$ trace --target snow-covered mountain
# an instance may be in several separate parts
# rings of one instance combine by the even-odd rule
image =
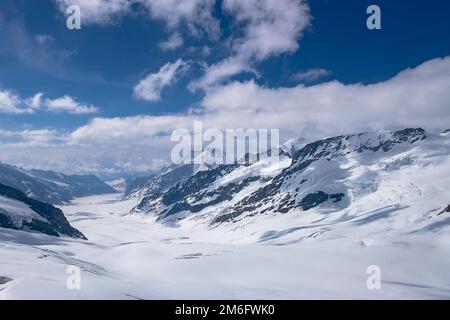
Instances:
[[[205,149],[204,151],[196,155],[192,151],[191,158],[187,159],[185,158],[181,164],[172,164],[162,169],[159,174],[145,178],[139,178],[128,184],[124,195],[124,199],[141,198],[165,192],[177,184],[185,181],[189,178],[198,173],[208,171],[216,168],[220,165],[213,164],[209,164],[204,160],[216,155],[214,154],[219,151],[213,149]],[[298,143],[299,142],[291,141],[283,147],[286,148],[286,152],[293,150]],[[220,155],[224,157],[226,155],[221,151]]]
[[[450,260],[449,255],[450,231],[450,135],[428,133],[421,129],[406,129],[394,132],[386,131],[333,137],[292,148],[293,142],[270,151],[280,153],[279,163],[261,155],[254,163],[217,166],[187,174],[183,181],[170,185],[176,181],[175,166],[163,172],[147,195],[124,200],[119,194],[82,198],[61,207],[72,224],[91,240],[81,241],[0,228],[0,279],[0,298],[15,299],[51,298],[58,299],[168,299],[241,299],[340,299],[344,298],[377,299],[449,299]],[[78,266],[83,272],[83,290],[66,290],[67,265]],[[41,219],[29,210],[31,206],[13,202],[13,214],[21,220]],[[380,290],[369,290],[367,283],[369,266],[381,269]],[[11,197],[3,201],[3,210],[11,210]]]
[[[137,179],[132,183],[128,186],[124,196],[125,199],[136,198],[140,198],[157,193],[165,192],[173,186],[180,182],[184,181],[190,177],[195,174],[196,170],[194,165],[187,164],[185,165],[174,165],[167,168],[162,171],[159,175],[146,178],[141,178]]]
[[[32,199],[28,197],[20,191],[4,185],[0,183],[0,227],[10,229],[37,232],[57,237],[62,236],[66,236],[76,238],[85,239],[84,235],[79,231],[71,226],[61,210],[49,204]]]
[[[419,128],[393,132],[389,131],[371,132],[333,137],[307,144],[292,154],[280,149],[280,161],[274,164],[264,157],[259,161],[250,165],[223,165],[213,169],[199,172],[162,193],[156,192],[146,195],[132,213],[154,215],[159,222],[172,223],[187,220],[202,221],[212,226],[222,223],[234,223],[245,220],[245,218],[263,215],[302,214],[311,210],[319,214],[326,214],[336,212],[352,212],[377,209],[381,206],[400,205],[408,200],[417,205],[426,203],[434,203],[430,208],[424,208],[425,212],[435,207],[444,208],[450,203],[450,198],[446,197],[450,183],[446,177],[450,176],[450,139],[446,136],[430,134]]]
[[[0,163],[0,183],[14,188],[21,191],[31,198],[53,204],[67,203],[74,198],[79,197],[83,197],[91,195],[98,195],[118,192],[116,190],[105,183],[95,176],[91,175],[67,175],[51,171],[35,170],[26,170],[6,164]]]

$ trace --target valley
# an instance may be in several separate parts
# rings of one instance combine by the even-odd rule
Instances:
[[[88,240],[10,229],[0,229],[0,299],[325,299],[450,299],[450,293],[450,217],[447,210],[450,169],[449,137],[442,135],[431,135],[419,130],[408,130],[395,133],[368,134],[322,140],[300,147],[294,155],[284,154],[278,166],[268,165],[263,159],[249,166],[221,167],[195,172],[191,176],[165,173],[152,178],[132,195],[124,196],[118,193],[77,198],[66,204],[58,205],[72,227],[80,231]],[[72,290],[67,286],[69,266],[80,268],[80,290]],[[377,286],[372,287],[373,275],[371,270],[379,270]]]
[[[56,238],[6,229],[0,233],[1,275],[13,280],[0,285],[0,298],[5,299],[105,299],[265,299],[410,298],[449,298],[450,259],[448,255],[449,232],[436,235],[422,234],[364,235],[349,226],[343,226],[339,232],[320,224],[315,227],[300,227],[302,222],[290,216],[290,229],[280,230],[275,226],[286,223],[281,216],[257,236],[251,232],[232,232],[221,238],[224,232],[198,229],[193,227],[177,228],[165,227],[147,218],[123,215],[136,203],[119,201],[116,195],[79,199],[77,203],[63,207],[70,222],[88,237],[88,241]],[[366,285],[368,265],[379,265],[382,271],[381,290],[369,290]],[[70,290],[66,287],[67,275],[66,268],[72,265],[81,268],[81,290]],[[367,221],[396,208],[366,214]],[[444,224],[449,217],[443,217],[438,220]]]

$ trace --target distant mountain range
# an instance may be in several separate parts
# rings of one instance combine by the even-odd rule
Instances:
[[[7,186],[14,188],[22,192],[29,197],[38,200],[55,205],[67,203],[75,198],[101,194],[116,193],[117,191],[112,187],[105,183],[95,176],[91,175],[67,175],[53,171],[33,170],[25,170],[11,165],[0,163],[0,183]]]
[[[184,181],[190,177],[195,173],[195,165],[185,164],[187,165],[172,166],[163,170],[159,175],[136,179],[128,184],[124,194],[124,198],[140,198],[149,195],[157,193],[161,193],[166,191],[176,184],[180,182]]]
[[[135,198],[140,198],[148,196],[152,196],[156,194],[166,192],[172,187],[187,180],[198,173],[210,171],[220,167],[220,165],[208,165],[197,159],[196,164],[183,164],[177,165],[173,164],[163,169],[160,174],[154,175],[146,178],[141,177],[132,181],[128,181],[124,194],[124,199]],[[291,156],[300,149],[300,147],[304,145],[303,140],[291,140],[276,148],[276,152],[280,152],[281,154]],[[213,152],[215,151],[205,151],[196,157],[201,159],[204,154]],[[247,155],[247,161],[249,156]]]

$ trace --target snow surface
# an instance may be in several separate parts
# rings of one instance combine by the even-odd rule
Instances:
[[[348,195],[341,203],[320,206],[307,211],[293,210],[284,214],[272,212],[245,217],[235,222],[210,224],[217,213],[260,188],[259,182],[252,183],[235,195],[233,200],[210,206],[197,213],[181,212],[182,219],[173,224],[159,224],[155,214],[129,215],[141,199],[122,200],[118,194],[77,199],[72,204],[61,207],[71,224],[88,237],[89,241],[50,237],[45,235],[5,229],[0,229],[0,279],[9,279],[0,282],[0,299],[48,298],[53,299],[340,299],[450,299],[450,213],[444,210],[450,203],[450,138],[445,136],[435,136],[411,146],[405,145],[388,152],[346,153],[329,161],[325,159],[317,160],[301,174],[309,180],[303,184],[301,193],[317,187],[330,193],[345,190]],[[221,179],[221,185],[259,174],[273,176],[290,163],[286,159],[277,167],[263,162],[237,169]],[[82,271],[81,290],[67,290],[67,266],[79,266]],[[367,268],[374,265],[381,269],[381,290],[369,290]],[[284,191],[295,190],[301,180],[293,178],[283,185]],[[368,145],[377,142],[369,136]]]
[[[442,215],[433,218],[431,224],[424,220],[399,232],[387,229],[392,218],[408,226],[408,213],[404,218],[392,216],[407,213],[407,206],[392,206],[360,214],[358,219],[346,223],[343,214],[336,224],[322,223],[307,215],[301,218],[290,215],[278,216],[271,220],[253,222],[238,232],[202,229],[188,223],[178,228],[169,228],[153,222],[151,218],[125,215],[138,201],[120,201],[117,194],[79,199],[73,204],[62,208],[73,225],[78,228],[88,237],[89,241],[55,238],[44,235],[4,229],[0,233],[0,276],[13,280],[0,285],[0,298],[5,299],[98,299],[184,299],[207,298],[246,299],[306,299],[315,298],[334,299],[338,298],[377,299],[416,298],[433,299],[450,298],[449,216]],[[370,265],[379,265],[382,272],[382,290],[369,290],[366,285],[367,277],[366,269]],[[80,266],[82,273],[81,290],[69,290],[66,286],[68,265]]]
[[[22,227],[23,222],[31,222],[33,219],[45,222],[48,221],[42,217],[31,209],[29,206],[22,202],[9,198],[0,195],[0,214],[7,215],[15,227],[20,228]]]

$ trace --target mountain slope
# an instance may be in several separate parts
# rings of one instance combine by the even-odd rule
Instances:
[[[214,164],[208,164],[207,159],[214,156],[219,156],[223,157],[226,155],[222,152],[218,153],[215,149],[209,149],[207,148],[197,155],[192,152],[190,160],[186,159],[180,164],[173,164],[163,169],[160,174],[146,178],[137,178],[134,182],[129,184],[125,192],[124,197],[126,199],[146,197],[165,192],[174,186],[187,180],[195,174],[215,169],[221,165]],[[291,152],[297,147],[300,142],[291,140],[282,148],[285,148],[287,153]]]
[[[71,197],[83,197],[93,195],[99,195],[111,193],[115,193],[116,190],[101,180],[97,177],[93,175],[67,175],[59,173],[53,171],[35,170],[31,170],[27,172],[32,176],[41,180],[58,185],[67,190]]]
[[[0,183],[11,187],[21,191],[31,198],[53,204],[60,204],[69,202],[74,198],[100,194],[115,193],[117,191],[96,177],[91,175],[80,176],[74,175],[71,176],[51,171],[35,170],[25,170],[6,164],[0,163]]]
[[[139,213],[144,213],[149,212],[156,213],[160,220],[169,219],[177,219],[183,216],[184,213],[196,213],[208,208],[211,208],[224,202],[231,203],[237,199],[242,198],[245,194],[258,189],[262,185],[269,184],[273,178],[291,163],[291,155],[280,148],[276,148],[273,152],[278,152],[280,156],[280,162],[273,163],[270,158],[261,156],[259,161],[251,164],[245,164],[221,165],[209,170],[199,171],[185,180],[176,184],[163,193],[153,193],[143,198],[142,202],[135,208],[134,212]]]
[[[64,211],[72,224],[89,235],[90,241],[57,240],[65,245],[54,245],[54,239],[34,234],[17,237],[17,232],[4,229],[0,233],[0,270],[8,283],[0,288],[0,298],[35,298],[37,292],[51,298],[73,298],[73,293],[60,284],[65,283],[67,274],[60,268],[68,264],[82,268],[88,289],[77,291],[77,298],[151,299],[160,298],[236,298],[236,287],[240,290],[239,297],[259,299],[302,299],[307,298],[332,299],[348,298],[389,299],[449,299],[450,259],[448,255],[450,240],[449,176],[450,172],[450,137],[430,134],[420,129],[409,129],[394,132],[385,131],[327,138],[308,144],[293,153],[280,149],[280,162],[272,164],[266,156],[251,164],[220,166],[196,173],[164,192],[149,195],[132,211],[143,216],[125,216],[139,202],[138,198],[125,201],[116,195],[83,198],[64,206]],[[382,290],[367,290],[368,266],[378,266],[382,273]],[[186,277],[188,273],[202,276]],[[219,271],[224,277],[217,277]]]
[[[28,197],[20,191],[4,185],[0,183],[0,227],[4,228],[38,232],[57,237],[62,236],[66,236],[76,238],[86,239],[83,234],[71,226],[60,209],[56,208],[49,204],[32,199]]]
[[[175,165],[177,166],[172,166],[164,170],[160,174],[156,176],[152,176],[148,178],[139,178],[129,185],[126,190],[124,196],[125,199],[134,198],[139,198],[158,193],[161,193],[166,191],[178,183],[184,181],[190,177],[195,173],[195,165]]]
[[[297,215],[311,211],[318,221],[335,212],[344,215],[357,215],[386,207],[393,206],[399,210],[405,206],[411,206],[415,215],[425,214],[435,207],[444,209],[450,201],[446,195],[450,186],[447,179],[426,180],[426,174],[450,175],[450,137],[429,134],[419,128],[392,132],[388,131],[339,136],[320,140],[306,145],[291,156],[282,152],[279,163],[275,165],[264,158],[251,165],[236,165],[220,166],[215,169],[197,173],[184,182],[179,183],[162,194],[154,194],[146,197],[131,213],[150,214],[162,223],[179,223],[201,221],[211,226],[230,223],[240,225],[258,216]],[[430,186],[430,182],[437,185]]]
[[[307,145],[294,155],[292,164],[268,186],[259,190],[235,205],[228,214],[218,217],[216,222],[231,220],[249,211],[253,214],[264,213],[269,211],[284,213],[297,209],[306,211],[320,205],[336,211],[350,205],[353,191],[357,190],[359,186],[352,186],[347,179],[352,176],[350,169],[356,167],[359,171],[364,165],[377,163],[382,159],[401,153],[427,137],[424,129],[407,129],[395,132],[384,131],[377,133],[366,133],[334,137],[314,142]],[[375,173],[370,172],[357,180],[364,183],[365,179],[374,177]]]

